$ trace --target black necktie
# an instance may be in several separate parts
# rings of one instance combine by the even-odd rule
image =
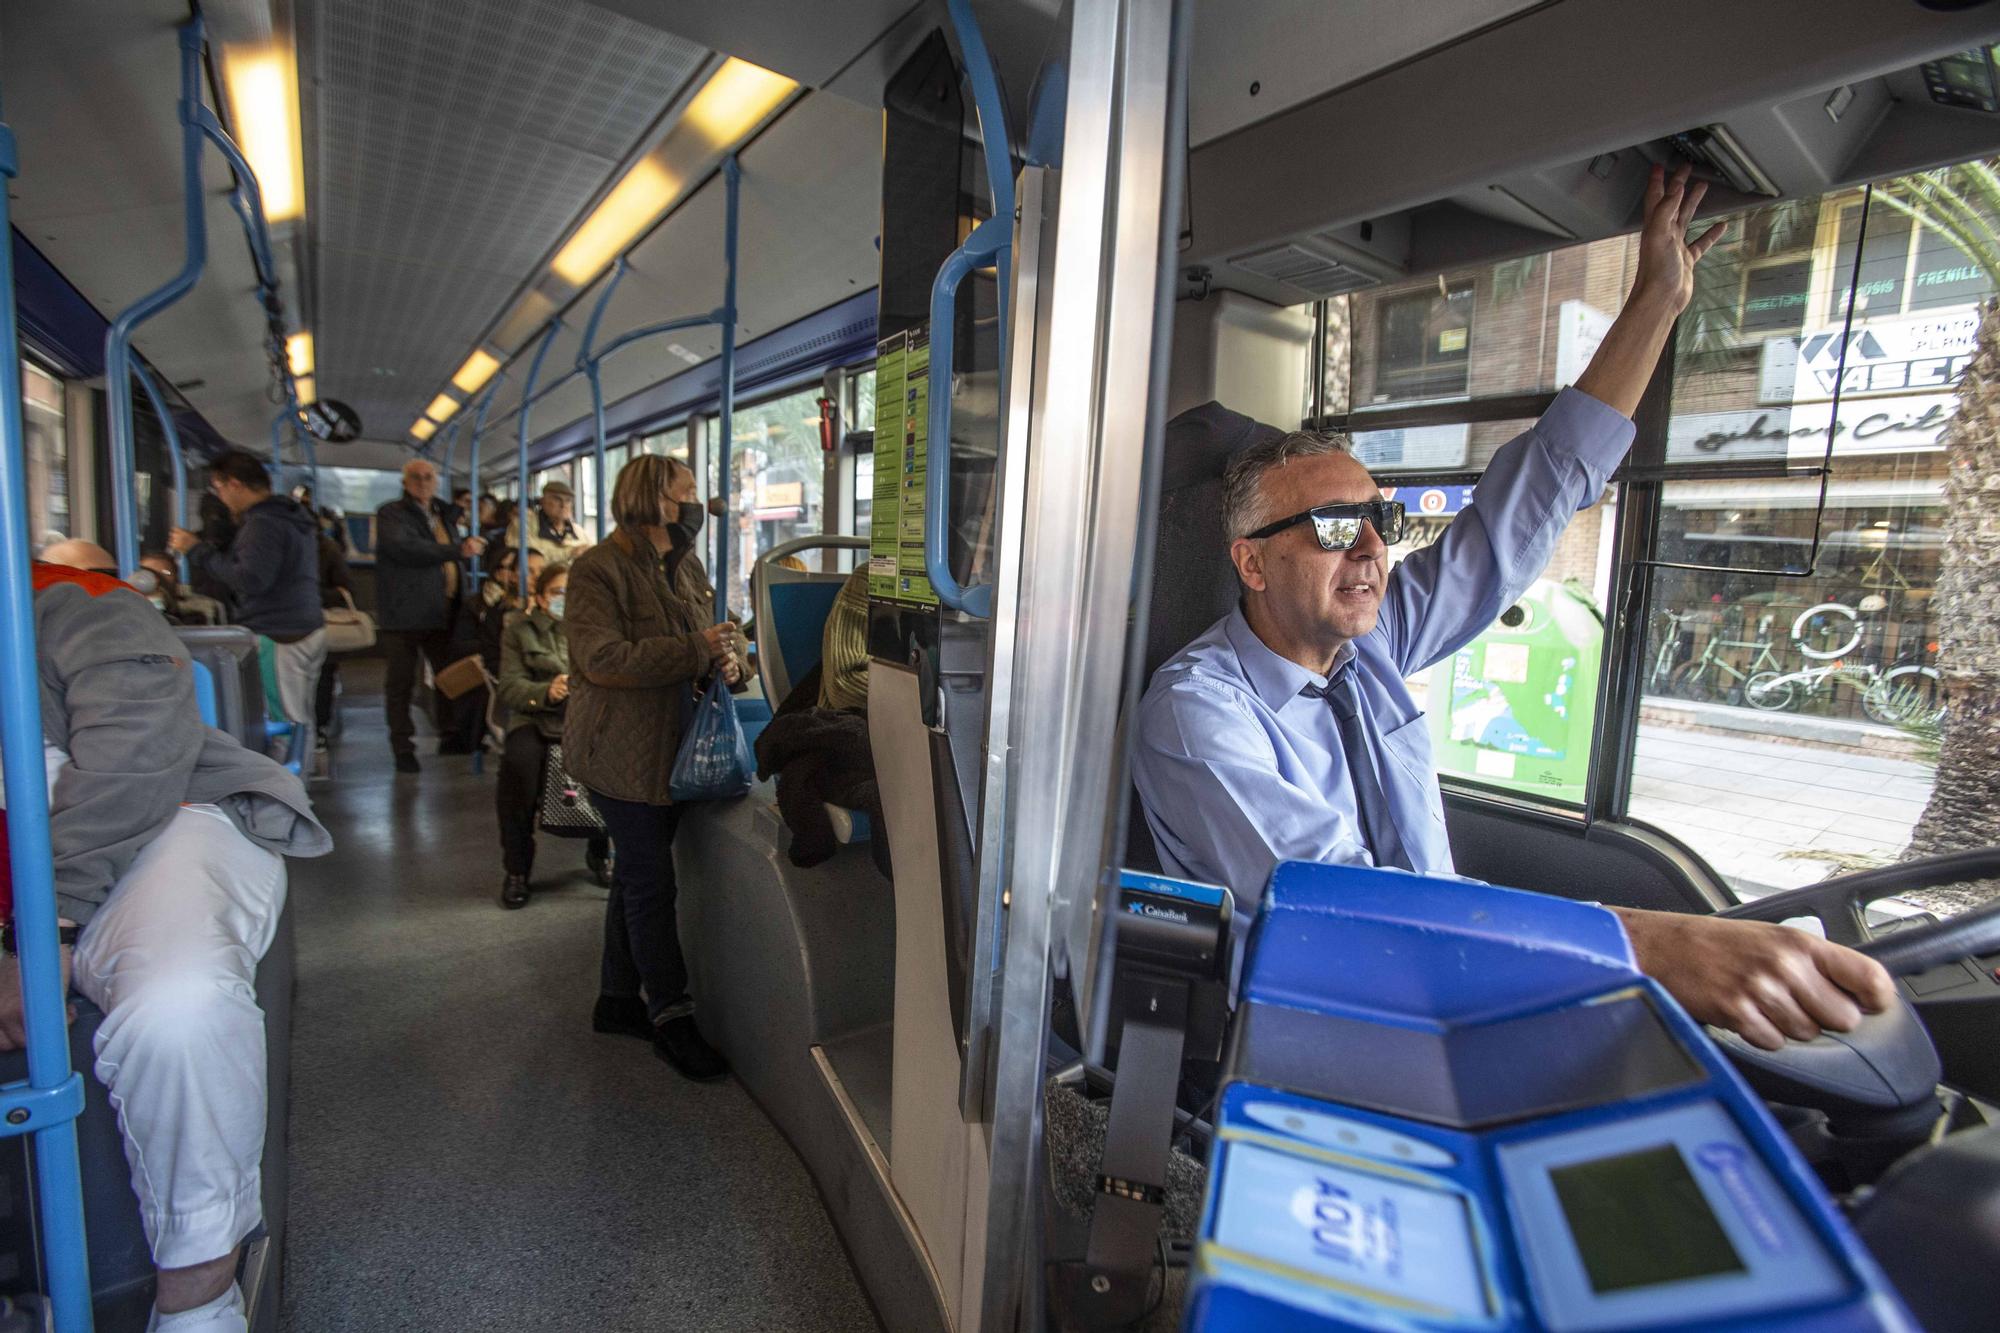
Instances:
[[[1377,866],[1414,870],[1389,810],[1389,805],[1360,716],[1352,662],[1340,668],[1325,687],[1306,685],[1300,694],[1325,700],[1335,717],[1353,789],[1361,835]]]

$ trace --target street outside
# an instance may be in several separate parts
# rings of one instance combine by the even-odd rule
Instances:
[[[1932,768],[1912,759],[1872,753],[1852,745],[1795,743],[1709,726],[1674,726],[1654,719],[1640,724],[1629,814],[1684,840],[1747,898],[1809,883],[1873,862],[1894,861],[1907,844],[1931,792]],[[1857,737],[1887,729],[1849,725]],[[1714,716],[1745,711],[1710,707]]]

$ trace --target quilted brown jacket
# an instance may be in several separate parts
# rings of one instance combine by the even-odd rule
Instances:
[[[662,560],[646,539],[621,527],[602,543],[579,555],[570,567],[565,622],[573,681],[564,730],[565,764],[571,775],[591,789],[617,799],[656,805],[670,804],[670,775],[679,744],[682,720],[709,673],[709,656],[700,632],[713,621],[713,591],[700,560],[691,554],[681,560],[670,583]]]

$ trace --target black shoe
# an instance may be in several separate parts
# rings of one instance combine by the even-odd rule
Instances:
[[[413,774],[420,772],[420,765],[414,753],[400,753],[395,756],[395,768],[398,773]]]
[[[612,885],[613,865],[611,852],[592,847],[587,850],[586,857],[587,868],[599,886],[608,888]]]
[[[519,874],[508,874],[505,879],[500,895],[500,903],[504,908],[516,909],[526,906],[530,899],[528,876]]]
[[[655,1039],[656,1030],[650,1020],[644,1001],[638,997],[599,995],[592,1016],[592,1029],[599,1033],[631,1036],[650,1041]]]
[[[691,1015],[683,1015],[660,1024],[653,1035],[654,1048],[657,1054],[685,1077],[694,1081],[711,1081],[724,1077],[729,1071],[727,1060],[704,1039]]]

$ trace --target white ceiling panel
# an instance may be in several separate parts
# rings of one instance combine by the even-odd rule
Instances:
[[[739,290],[739,345],[874,286],[878,277],[877,235],[881,192],[880,113],[836,97],[814,94],[796,104],[742,153]],[[600,347],[632,328],[711,310],[722,300],[725,188],[718,174],[634,249],[629,272],[608,309],[599,334]],[[601,373],[609,404],[720,354],[719,331],[704,328],[646,339],[619,353]],[[536,404],[532,422],[537,439],[589,414],[588,386],[580,380]],[[545,366],[545,381],[573,366],[582,328],[602,286],[577,300]],[[511,424],[489,432],[482,445],[482,463],[497,464],[496,447],[511,450],[516,436]],[[511,384],[496,400],[495,415],[514,403],[531,348],[510,365]],[[697,357],[692,363],[667,349],[675,343]]]
[[[354,405],[371,437],[395,438],[415,419],[523,280],[530,276],[706,60],[706,48],[589,4],[563,0],[303,0],[299,7],[303,95],[313,100],[310,160],[316,281],[314,307],[321,392]]]

